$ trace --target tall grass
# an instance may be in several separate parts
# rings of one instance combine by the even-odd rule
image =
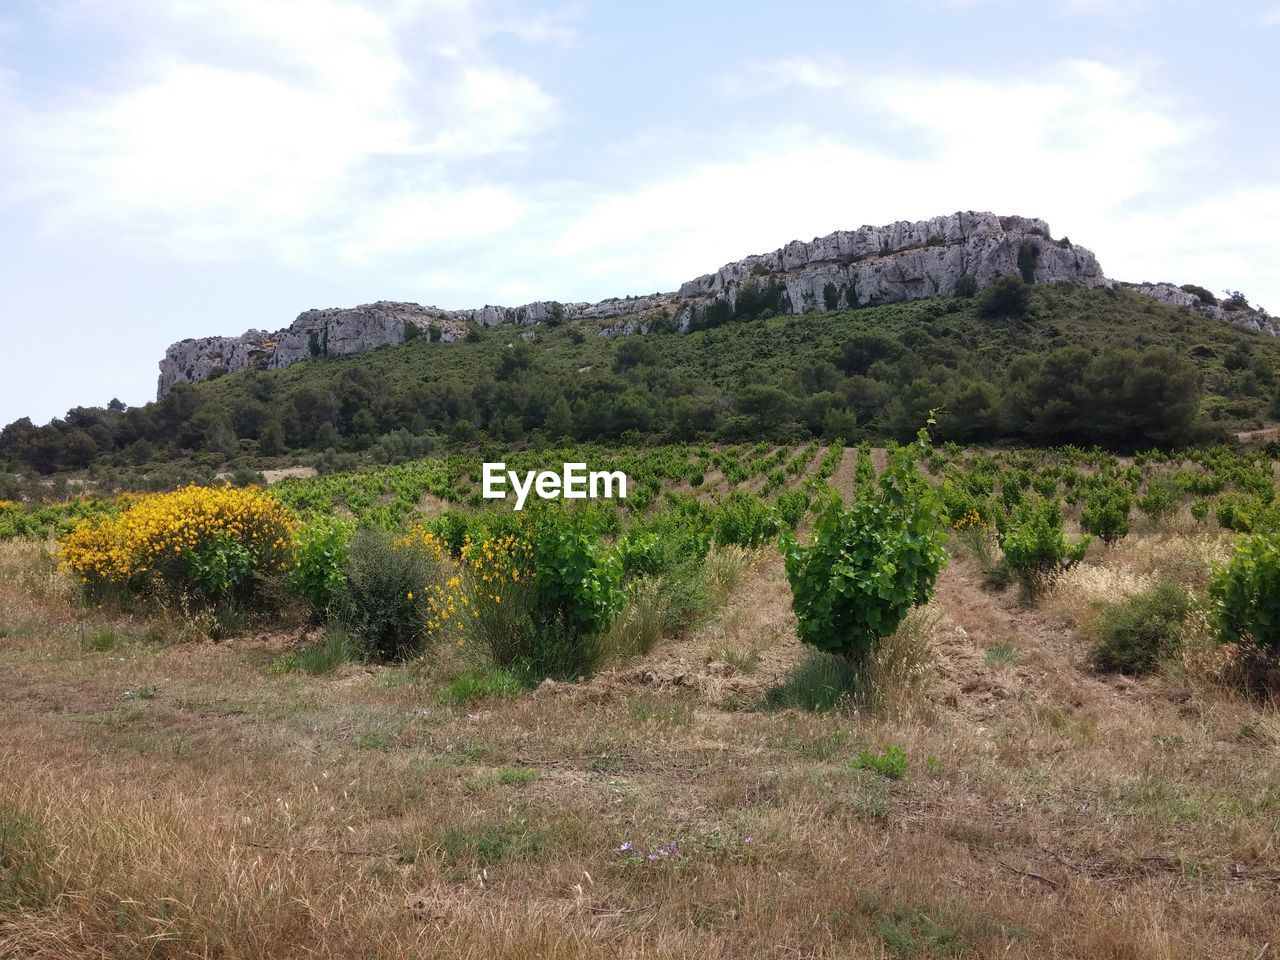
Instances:
[[[933,639],[941,622],[941,615],[932,605],[912,609],[895,632],[882,640],[868,659],[862,662],[810,649],[788,679],[765,696],[767,705],[781,708],[790,707],[820,712],[841,709],[862,709],[880,712],[904,709],[927,682],[934,659]]]

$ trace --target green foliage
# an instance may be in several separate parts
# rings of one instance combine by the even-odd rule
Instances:
[[[1025,284],[1030,285],[1035,283],[1035,273],[1040,253],[1039,247],[1035,244],[1028,241],[1021,244],[1018,255],[1018,265],[1021,277]]]
[[[999,543],[1004,555],[1004,565],[1019,582],[1028,596],[1034,597],[1060,572],[1078,562],[1087,550],[1089,541],[1087,536],[1075,545],[1068,545],[1065,537],[1060,504],[1055,500],[1037,499],[1022,504],[1004,524],[999,533]]]
[[[569,643],[602,630],[624,603],[625,597],[621,585],[623,567],[618,555],[603,545],[601,520],[594,512],[586,510],[569,511],[548,510],[536,517],[532,532],[533,558],[536,574],[533,599],[535,616],[547,628],[556,630]]]
[[[333,515],[319,515],[304,523],[296,534],[293,562],[289,572],[289,581],[294,590],[305,599],[318,616],[325,616],[344,582],[348,543],[354,531],[354,524],[349,520]]]
[[[219,601],[229,599],[246,588],[252,579],[258,560],[251,548],[239,540],[227,535],[218,535],[199,548],[189,552],[186,556],[188,580],[207,596]]]
[[[1131,507],[1131,498],[1129,492],[1118,484],[1105,483],[1096,485],[1087,495],[1081,518],[1081,527],[1085,532],[1100,537],[1108,546],[1129,532],[1129,514]]]
[[[907,772],[907,757],[904,751],[896,746],[891,745],[885,747],[878,755],[865,748],[849,763],[854,769],[867,770],[875,772],[889,779],[901,779]]]
[[[356,649],[346,629],[340,624],[329,624],[322,641],[296,650],[292,650],[280,656],[268,666],[268,673],[275,675],[298,671],[314,675],[328,674],[345,663],[361,659],[361,652]]]
[[[1156,522],[1164,516],[1175,508],[1179,500],[1175,485],[1166,478],[1160,478],[1151,482],[1144,493],[1136,501],[1137,508]]]
[[[1021,319],[1026,316],[1030,305],[1031,287],[1019,276],[1005,276],[999,278],[990,286],[984,290],[978,299],[978,315],[984,319]]]
[[[1209,585],[1213,618],[1222,639],[1230,641],[1249,639],[1273,657],[1280,653],[1280,538],[1273,534],[1254,534],[1242,537],[1237,544],[1231,560],[1214,572]]]
[[[335,598],[334,607],[341,621],[349,630],[354,644],[368,658],[383,661],[402,661],[418,652],[428,639],[425,625],[428,619],[424,605],[427,587],[439,579],[439,565],[425,549],[410,543],[399,543],[387,532],[365,527],[356,532],[349,545],[345,568],[345,579]]]
[[[228,374],[211,383],[176,386],[157,403],[128,408],[79,408],[43,427],[22,419],[0,430],[0,460],[47,474],[89,468],[100,482],[136,489],[150,483],[164,488],[218,464],[254,470],[270,464],[251,459],[314,456],[402,459],[413,444],[470,444],[543,434],[582,442],[670,436],[727,441],[784,429],[788,438],[842,435],[849,438],[904,436],[927,408],[945,403],[939,435],[967,441],[1100,444],[1116,449],[1197,443],[1221,435],[1223,428],[1263,420],[1277,391],[1275,371],[1280,345],[1200,315],[1159,305],[1129,293],[1054,286],[1035,288],[1035,324],[988,322],[994,314],[1026,312],[997,302],[1002,294],[1025,299],[1029,288],[1014,276],[971,300],[952,297],[772,319],[734,318],[725,300],[705,310],[709,318],[719,309],[722,324],[688,334],[667,332],[638,337],[662,358],[661,376],[647,363],[614,368],[617,339],[586,337],[574,323],[545,327],[528,349],[508,350],[509,333],[477,329],[464,341],[436,344],[433,331],[395,348],[272,370]],[[756,295],[739,300],[761,317],[771,310]]]
[[[1212,306],[1218,305],[1218,300],[1208,289],[1198,285],[1192,284],[1185,284],[1181,286],[1182,290],[1195,296],[1204,304]]]
[[[1175,650],[1181,630],[1191,608],[1191,600],[1186,590],[1174,582],[1162,582],[1151,590],[1114,602],[1103,602],[1094,613],[1087,625],[1087,631],[1094,641],[1089,657],[1095,670],[1138,675],[1153,670]]]
[[[794,531],[809,509],[811,502],[809,494],[802,490],[788,490],[779,495],[774,504],[777,520],[786,528]]]
[[[772,507],[765,501],[749,493],[735,491],[716,509],[714,525],[714,541],[720,545],[760,546],[774,539],[780,530],[779,520]]]
[[[912,606],[926,601],[945,562],[946,523],[940,498],[920,473],[917,458],[930,449],[926,432],[921,430],[916,444],[892,451],[889,464],[877,484],[863,483],[849,508],[833,497],[817,519],[811,544],[803,547],[793,536],[784,532],[783,545],[800,639],[816,648],[861,662],[868,658],[882,638],[894,632]]]

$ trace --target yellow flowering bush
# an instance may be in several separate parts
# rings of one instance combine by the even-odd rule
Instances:
[[[169,492],[139,496],[116,515],[81,520],[61,542],[61,562],[88,585],[121,585],[138,591],[159,585],[193,587],[214,598],[222,598],[244,585],[252,573],[285,568],[297,522],[286,506],[257,488],[207,487],[192,485]]]
[[[985,530],[987,526],[978,511],[973,508],[969,508],[965,513],[952,523],[953,529],[959,532],[971,529],[981,530]]]
[[[533,548],[528,540],[516,534],[502,534],[477,541],[467,536],[454,563],[455,574],[441,583],[428,585],[424,590],[428,632],[435,636],[452,634],[461,648],[471,640],[499,664],[510,663],[517,655],[522,639],[527,632],[533,583]],[[436,546],[442,559],[449,556],[442,540],[428,533],[414,533],[417,542]]]
[[[598,637],[627,599],[621,587],[622,566],[616,553],[603,542],[603,523],[594,512],[548,510],[536,517],[464,537],[454,560],[456,574],[426,591],[427,629],[433,634],[454,630],[460,646],[471,645],[497,666],[513,668],[532,682],[547,676],[580,676],[591,672],[598,661]]]
[[[450,553],[448,543],[439,535],[423,526],[419,525],[412,528],[404,535],[396,540],[396,547],[419,547],[425,550],[438,561],[442,562],[450,559]]]

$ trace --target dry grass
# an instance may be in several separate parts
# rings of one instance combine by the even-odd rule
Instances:
[[[146,624],[87,620],[27,547],[0,553],[0,908],[0,956],[20,958],[567,957],[954,957],[1249,958],[1276,942],[1280,886],[1280,729],[1273,711],[1202,688],[1190,696],[1166,676],[1138,682],[1095,677],[1081,668],[1084,641],[1051,617],[981,588],[975,569],[956,562],[893,662],[904,664],[911,708],[870,715],[759,710],[758,695],[799,659],[785,580],[775,557],[744,562],[721,618],[680,641],[663,641],[637,664],[595,680],[468,708],[439,705],[437,668],[346,669],[322,677],[266,672],[290,638],[269,636],[167,647],[146,641]],[[1102,561],[1116,579],[1149,575],[1174,552],[1137,541],[1120,544]],[[896,780],[851,764],[859,751],[904,750],[908,772]],[[112,628],[119,637],[108,649],[83,642],[85,630]],[[648,863],[619,845],[650,852],[676,840],[679,852]]]

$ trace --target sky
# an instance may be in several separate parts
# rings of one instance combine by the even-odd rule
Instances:
[[[76,406],[150,401],[165,346],[182,338],[284,328],[304,309],[396,299],[453,308],[547,300],[575,301],[665,291],[732,260],[838,230],[973,209],[1046,218],[1053,231],[1095,251],[1109,277],[1240,289],[1255,303],[1280,313],[1280,0],[917,0],[780,3],[463,0],[0,0],[0,425],[27,415],[40,424]]]

